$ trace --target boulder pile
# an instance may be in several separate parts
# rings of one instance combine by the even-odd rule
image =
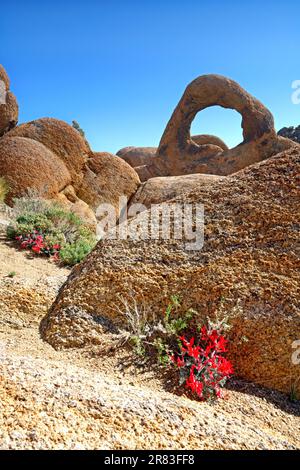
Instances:
[[[90,344],[101,344],[105,328],[122,329],[124,325],[124,305],[137,307],[158,319],[162,316],[172,295],[177,294],[182,298],[181,309],[195,308],[200,322],[207,316],[213,319],[222,315],[227,316],[232,326],[230,337],[230,352],[237,374],[254,382],[285,392],[300,392],[299,367],[292,359],[295,345],[300,338],[300,286],[298,237],[299,233],[299,201],[300,145],[275,133],[273,116],[268,109],[233,81],[218,75],[203,75],[188,85],[165,130],[158,148],[123,148],[115,155],[105,152],[93,152],[81,134],[65,122],[51,118],[43,118],[17,126],[18,110],[16,100],[9,90],[9,80],[4,69],[0,68],[0,177],[4,177],[10,188],[5,201],[12,206],[14,199],[31,190],[48,199],[62,202],[95,228],[98,205],[109,203],[119,212],[139,206],[142,214],[130,216],[128,238],[106,236],[80,265],[76,265],[40,326],[41,336],[55,348],[81,347]],[[235,109],[242,115],[243,142],[231,150],[219,137],[208,135],[189,136],[191,123],[198,111],[214,105]],[[187,231],[178,236],[178,220],[173,216],[169,238],[164,236],[159,217],[155,223],[156,237],[149,236],[153,204],[159,210],[185,207],[189,204],[194,209],[204,206],[204,245],[191,247],[191,234],[203,233],[194,212]],[[119,207],[120,196],[127,197],[128,207]]]
[[[79,266],[75,267],[50,310],[42,322],[41,331],[43,338],[56,348],[83,346],[90,343],[101,343],[103,332],[99,326],[108,320],[121,327],[124,323],[124,302],[133,302],[152,316],[161,317],[172,294],[178,294],[182,299],[182,310],[193,307],[199,314],[199,321],[206,316],[214,318],[218,315],[228,316],[232,325],[230,351],[237,375],[266,386],[289,393],[292,389],[300,392],[299,365],[292,363],[293,345],[300,337],[300,291],[299,252],[295,242],[299,234],[299,200],[300,148],[296,144],[293,148],[242,170],[211,185],[197,185],[193,190],[178,197],[170,202],[198,204],[204,204],[205,222],[205,235],[203,249],[187,250],[187,239],[143,239],[142,233],[139,240],[101,240],[95,249]],[[141,213],[150,217],[150,209]]]
[[[87,142],[79,132],[64,121],[52,118],[41,118],[15,127],[17,120],[17,114],[14,107],[15,99],[8,91],[6,97],[6,104],[0,104],[0,131],[3,135],[0,139],[0,175],[8,182],[9,191],[6,198],[6,203],[13,205],[13,199],[23,196],[29,191],[47,199],[59,201],[82,218],[89,226],[96,228],[96,218],[95,213],[98,205],[102,203],[109,203],[116,207],[119,196],[125,196],[129,199],[138,189],[140,182],[138,175],[130,165],[120,158],[107,152],[97,153],[92,152]],[[8,90],[9,84],[9,78],[1,65],[0,70],[0,79]]]

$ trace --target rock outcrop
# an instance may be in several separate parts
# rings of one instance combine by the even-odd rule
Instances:
[[[210,144],[215,145],[219,147],[224,151],[228,150],[228,147],[223,140],[216,136],[207,134],[198,134],[200,135],[195,135],[191,137],[191,140],[197,144],[197,145],[201,145]]]
[[[9,78],[5,70],[1,64],[0,67],[0,137],[11,129],[17,124],[18,120],[18,106],[17,101],[13,93],[9,90],[10,86]]]
[[[199,77],[188,85],[167,126],[161,139],[157,152],[154,165],[158,174],[164,176],[197,173],[207,173],[223,175],[228,175],[256,162],[263,160],[290,147],[290,141],[277,136],[274,127],[273,117],[269,110],[260,102],[249,94],[234,81],[219,75],[205,75]],[[221,146],[211,143],[197,145],[190,135],[190,127],[194,118],[199,111],[214,105],[234,109],[242,115],[242,124],[244,141],[236,147],[225,151]]]
[[[139,176],[142,182],[146,181],[150,178],[156,177],[161,175],[160,169],[153,164],[153,158],[155,158],[157,153],[157,147],[124,147],[118,151],[116,155],[120,156],[123,159],[131,166],[135,169]],[[204,134],[202,135],[196,135],[191,137],[192,141],[198,145],[209,144],[220,146],[219,147],[224,150],[228,150],[227,146],[219,137],[211,135]]]
[[[38,194],[47,199],[55,198],[59,192],[63,190],[67,185],[71,183],[71,177],[69,172],[63,162],[50,150],[41,143],[24,137],[11,137],[5,136],[0,139],[0,175],[4,176],[9,188],[6,202],[11,204],[13,199],[25,195],[29,188],[36,190]]]
[[[5,90],[9,90],[10,86],[10,81],[6,71],[2,65],[0,63],[0,81],[4,82]]]
[[[200,186],[192,192],[174,200],[178,203],[204,204],[205,218],[205,230],[204,247],[200,250],[187,249],[187,239],[174,239],[108,240],[100,241],[94,251],[78,266],[74,268],[41,326],[42,337],[56,348],[80,346],[90,343],[101,343],[103,337],[98,332],[100,323],[107,317],[117,325],[124,325],[122,313],[125,299],[130,304],[133,298],[137,305],[154,315],[161,317],[172,293],[182,296],[182,310],[192,307],[199,312],[199,317],[229,316],[232,325],[230,351],[237,375],[271,388],[286,392],[295,391],[300,392],[299,365],[292,363],[293,345],[300,337],[300,295],[299,252],[296,241],[299,236],[299,186],[297,179],[300,173],[300,151],[296,143],[293,148],[241,171],[212,185]],[[143,211],[142,215],[146,221],[150,211]],[[195,218],[191,228],[196,229]]]
[[[42,118],[21,125],[12,130],[7,136],[25,137],[37,141],[41,143],[50,150],[62,160],[70,173],[72,178],[72,182],[75,184],[81,179],[83,167],[88,158],[91,151],[85,139],[81,136],[79,132],[67,123],[63,121],[52,118]]]
[[[129,200],[134,195],[140,184],[139,177],[134,169],[119,157],[103,152],[92,154],[85,166],[83,177],[80,184],[77,189],[77,195],[83,199],[95,212],[100,204],[107,203],[111,204],[116,210],[119,216],[119,200],[121,196],[125,196]]]
[[[107,152],[93,154],[85,138],[75,129],[64,121],[47,117],[28,122],[15,127],[18,117],[18,108],[14,97],[9,90],[9,79],[3,67],[0,65],[0,136],[6,134],[0,140],[0,175],[7,181],[9,189],[6,199],[7,204],[12,204],[14,199],[25,195],[30,190],[34,193],[45,198],[58,201],[78,215],[90,226],[96,228],[97,221],[94,211],[100,203],[111,203],[116,207],[120,196],[132,197],[140,183],[138,175],[127,163],[114,155]]]
[[[116,154],[117,156],[121,157],[126,154],[129,150],[131,150],[135,148],[134,146],[126,146],[128,147],[124,147],[117,151]]]
[[[292,140],[295,142],[300,144],[300,125],[296,127],[291,126],[289,127],[285,127],[279,130],[278,133],[279,136],[287,138]]]
[[[156,177],[148,179],[146,182],[142,183],[130,202],[130,207],[134,204],[143,204],[146,208],[150,208],[152,204],[159,204],[170,200],[188,193],[201,187],[209,186],[223,180],[225,177],[207,174],[190,174],[192,175],[187,175],[168,177]]]
[[[152,163],[152,160],[155,156],[157,149],[156,147],[133,147],[125,153],[121,155],[121,158],[134,168],[137,167],[144,165],[148,165]]]

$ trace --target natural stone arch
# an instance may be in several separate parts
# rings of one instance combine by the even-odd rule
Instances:
[[[161,174],[168,175],[175,175],[199,172],[205,173],[230,174],[250,164],[264,159],[286,148],[288,143],[277,137],[272,114],[262,103],[252,96],[237,83],[225,77],[217,75],[202,75],[189,84],[173,113],[162,136],[157,152],[155,163]],[[191,124],[197,113],[207,108],[215,105],[235,110],[242,115],[243,143],[230,150],[225,150],[217,145],[211,143],[198,145],[192,139],[190,135]]]

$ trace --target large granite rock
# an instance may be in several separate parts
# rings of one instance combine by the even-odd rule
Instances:
[[[152,204],[159,204],[175,198],[189,193],[193,190],[196,190],[201,187],[211,186],[211,185],[223,180],[225,177],[207,174],[192,174],[190,175],[162,177],[156,177],[148,179],[146,182],[142,183],[130,202],[130,207],[134,204],[141,204],[148,208],[150,208]]]
[[[4,177],[8,185],[9,191],[5,201],[11,205],[13,198],[24,196],[29,188],[34,189],[43,197],[49,199],[53,198],[71,182],[71,177],[69,172],[63,162],[49,149],[39,142],[23,137],[9,137],[5,136],[0,139],[0,175]]]
[[[88,158],[91,151],[86,141],[77,130],[65,122],[52,118],[42,118],[21,125],[9,132],[8,136],[16,137],[25,137],[39,142],[49,149],[60,158],[68,169],[71,175],[73,184],[75,184],[82,179],[82,169]]]
[[[77,190],[78,196],[83,199],[95,212],[100,204],[111,204],[116,210],[118,216],[120,211],[120,197],[124,196],[129,200],[135,193],[140,185],[140,181],[138,175],[134,169],[119,157],[103,152],[92,154],[85,165],[83,177],[80,185]]]

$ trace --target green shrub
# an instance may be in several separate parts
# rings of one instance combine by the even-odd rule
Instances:
[[[43,200],[37,197],[32,197],[28,196],[15,200],[15,220],[7,227],[7,237],[11,239],[17,240],[21,248],[30,249],[36,253],[50,256],[54,256],[56,260],[61,260],[62,264],[72,265],[76,264],[82,260],[93,248],[96,242],[95,234],[88,228],[84,224],[82,220],[75,214],[67,210],[58,204]]]
[[[131,305],[124,301],[124,310],[120,311],[126,319],[130,337],[129,342],[138,356],[143,356],[147,359],[155,358],[159,364],[164,366],[169,363],[169,356],[172,350],[178,346],[178,336],[191,327],[196,312],[191,309],[187,310],[184,314],[180,314],[181,304],[179,296],[173,295],[170,300],[162,319],[157,320],[153,318],[151,323],[147,317],[147,311],[143,308],[139,308],[134,299]]]
[[[69,265],[74,265],[80,262],[85,258],[87,254],[89,254],[95,244],[90,242],[92,241],[80,237],[72,243],[67,243],[63,245],[60,251],[60,258],[64,264]]]

